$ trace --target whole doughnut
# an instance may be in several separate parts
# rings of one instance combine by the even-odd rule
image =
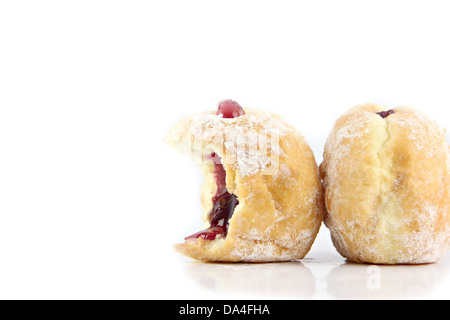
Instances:
[[[329,228],[334,246],[341,255],[352,261],[382,264],[414,264],[435,262],[447,252],[450,246],[450,220],[449,207],[450,163],[449,148],[444,129],[435,121],[409,107],[399,107],[391,110],[374,104],[366,104],[352,108],[337,120],[326,142],[323,161],[320,168],[325,190],[325,200],[327,211],[324,218],[325,225]]]

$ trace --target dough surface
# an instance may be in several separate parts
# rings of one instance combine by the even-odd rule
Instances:
[[[435,262],[447,252],[450,246],[450,218],[449,207],[450,163],[449,148],[444,129],[435,121],[430,119],[425,115],[408,107],[399,107],[394,109],[395,113],[383,118],[377,113],[388,109],[374,104],[366,104],[351,109],[338,119],[327,140],[324,152],[324,160],[320,167],[321,176],[324,183],[326,209],[324,223],[330,230],[333,243],[340,254],[351,261],[384,264],[414,264]]]
[[[208,213],[212,206],[212,197],[217,189],[214,178],[212,161],[208,161],[208,155],[214,153],[220,156],[226,172],[226,188],[238,198],[239,202],[229,222],[228,234],[210,241],[201,238],[189,239],[175,246],[178,251],[191,258],[208,261],[247,262],[285,261],[303,258],[309,250],[320,228],[324,209],[322,187],[316,162],[312,151],[302,135],[294,128],[274,114],[245,108],[245,114],[236,118],[227,119],[217,115],[213,112],[205,112],[191,116],[180,121],[171,131],[166,139],[167,143],[192,157],[201,168],[205,178],[201,193],[201,201],[204,211],[202,216],[206,227],[209,226]]]

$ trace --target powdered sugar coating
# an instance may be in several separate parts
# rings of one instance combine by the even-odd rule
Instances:
[[[196,114],[183,120],[171,131],[167,140],[171,144],[191,154],[195,161],[202,162],[206,159],[202,156],[212,150],[219,153],[223,163],[232,165],[239,174],[243,177],[263,171],[262,174],[273,174],[278,168],[279,158],[283,153],[279,146],[279,139],[288,134],[292,134],[295,130],[273,114],[266,112],[256,112],[250,109],[246,109],[246,114],[235,118],[225,118],[212,112],[204,112]],[[211,146],[204,146],[205,141],[209,142]]]

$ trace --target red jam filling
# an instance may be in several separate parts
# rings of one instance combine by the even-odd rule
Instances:
[[[238,117],[245,114],[245,113],[243,109],[240,105],[240,104],[235,101],[230,99],[226,99],[221,101],[218,106],[217,115],[221,114],[222,116],[223,114],[223,118],[233,118]]]
[[[229,193],[226,187],[226,172],[220,158],[216,153],[212,153],[208,158],[214,161],[214,174],[217,187],[216,194],[212,197],[213,207],[208,214],[209,217],[210,227],[185,238],[185,240],[195,238],[202,238],[206,240],[214,240],[217,235],[226,236],[228,231],[229,220],[232,216],[236,207],[239,203],[236,195]],[[234,118],[245,114],[245,113],[241,106],[236,102],[232,100],[224,100],[219,103],[217,114],[222,114],[224,118]]]
[[[379,112],[377,114],[381,116],[384,119],[391,115],[395,113],[395,110],[392,110],[391,108],[391,110]]]

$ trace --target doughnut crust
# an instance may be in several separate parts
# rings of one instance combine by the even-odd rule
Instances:
[[[211,112],[205,112],[191,116],[182,120],[173,128],[166,139],[167,143],[192,157],[201,168],[204,175],[204,181],[201,192],[201,201],[204,211],[202,217],[208,227],[208,213],[212,206],[212,196],[218,190],[214,180],[213,163],[207,160],[207,155],[214,153],[221,157],[226,174],[226,187],[230,193],[236,194],[239,202],[229,222],[228,232],[226,236],[219,236],[214,240],[206,240],[202,238],[188,239],[184,242],[175,246],[176,250],[191,258],[207,261],[248,262],[286,261],[304,258],[309,250],[319,230],[323,216],[324,209],[322,187],[316,162],[312,151],[301,134],[274,114],[245,108],[245,115],[228,119]]]
[[[377,113],[388,109],[374,104],[366,104],[351,109],[338,119],[326,142],[323,162],[319,169],[324,183],[326,209],[324,221],[331,233],[333,244],[341,255],[352,261],[382,264],[415,264],[435,262],[447,252],[450,246],[450,221],[449,204],[450,164],[449,147],[444,130],[440,125],[423,114],[408,107],[399,107],[394,109],[395,113],[383,118]]]

